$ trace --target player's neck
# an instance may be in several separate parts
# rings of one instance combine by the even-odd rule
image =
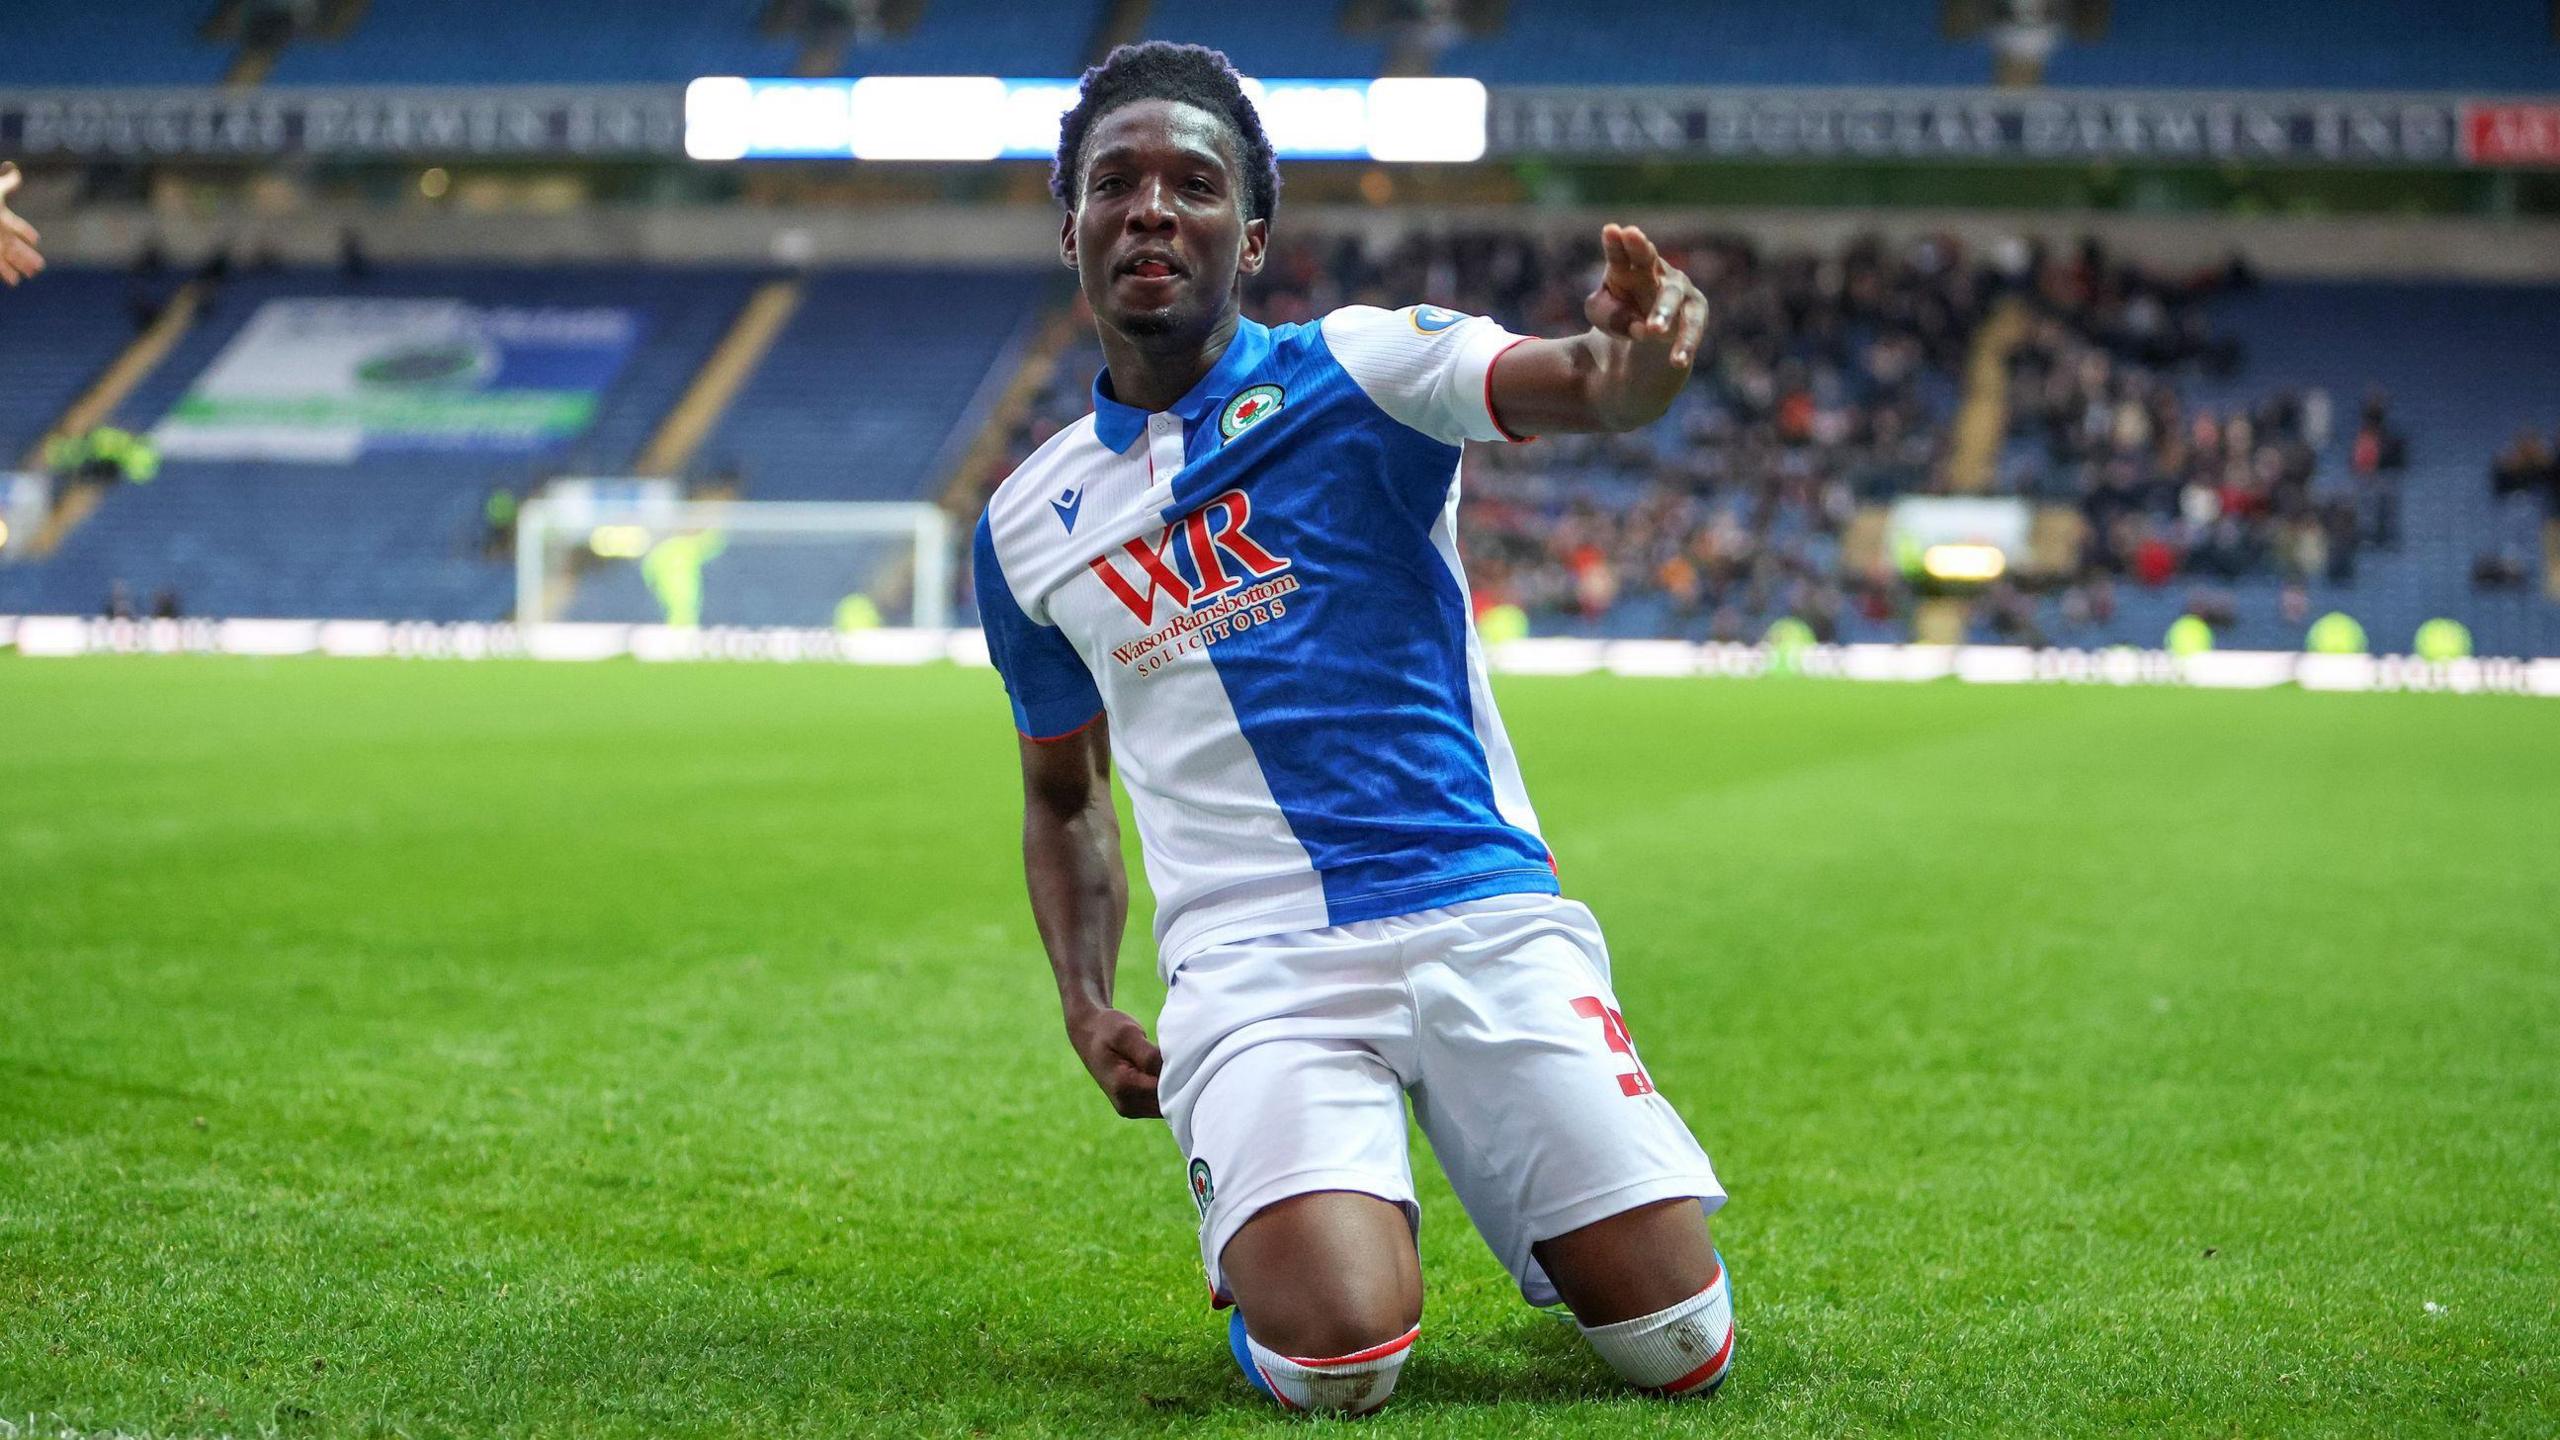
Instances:
[[[1233,311],[1222,314],[1205,337],[1130,336],[1106,326],[1098,328],[1113,396],[1123,405],[1151,412],[1168,409],[1215,367],[1235,337],[1238,320]]]

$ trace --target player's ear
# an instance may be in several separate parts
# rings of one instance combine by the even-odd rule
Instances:
[[[1239,258],[1239,273],[1249,276],[1258,274],[1264,266],[1269,229],[1268,219],[1248,219],[1244,226],[1243,243]]]
[[[1071,207],[1063,219],[1060,240],[1060,253],[1063,264],[1072,271],[1078,267],[1078,253],[1076,231],[1076,213]]]

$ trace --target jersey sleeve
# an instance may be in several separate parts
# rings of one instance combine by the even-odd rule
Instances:
[[[973,546],[974,587],[991,659],[1007,687],[1018,732],[1037,741],[1063,738],[1090,723],[1104,708],[1098,691],[1081,658],[1057,627],[1034,622],[1024,613],[1004,575],[987,521],[980,519]]]
[[[1321,323],[1328,349],[1363,391],[1393,419],[1447,444],[1467,440],[1524,440],[1504,427],[1491,409],[1490,377],[1495,358],[1524,339],[1487,318],[1463,315],[1437,306],[1421,305],[1392,311],[1357,305],[1333,311]]]

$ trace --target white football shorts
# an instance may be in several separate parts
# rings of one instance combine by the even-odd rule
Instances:
[[[1534,1305],[1560,1298],[1532,1255],[1532,1245],[1637,1206],[1695,1196],[1711,1214],[1726,1198],[1707,1156],[1642,1067],[1618,1010],[1602,935],[1586,907],[1548,895],[1517,895],[1211,947],[1179,967],[1159,1021],[1160,1096],[1200,1212],[1202,1256],[1216,1303],[1229,1304],[1218,1257],[1240,1227],[1258,1211],[1291,1196],[1334,1189],[1368,1193],[1400,1205],[1418,1229],[1420,1214],[1409,1165],[1405,1096],[1473,1224]]]

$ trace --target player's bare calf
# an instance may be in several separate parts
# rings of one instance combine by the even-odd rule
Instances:
[[[1539,1243],[1532,1250],[1594,1347],[1631,1386],[1671,1397],[1711,1394],[1724,1380],[1733,1356],[1735,1329],[1729,1288],[1702,1209],[1689,1200],[1674,1200],[1634,1209]]]

